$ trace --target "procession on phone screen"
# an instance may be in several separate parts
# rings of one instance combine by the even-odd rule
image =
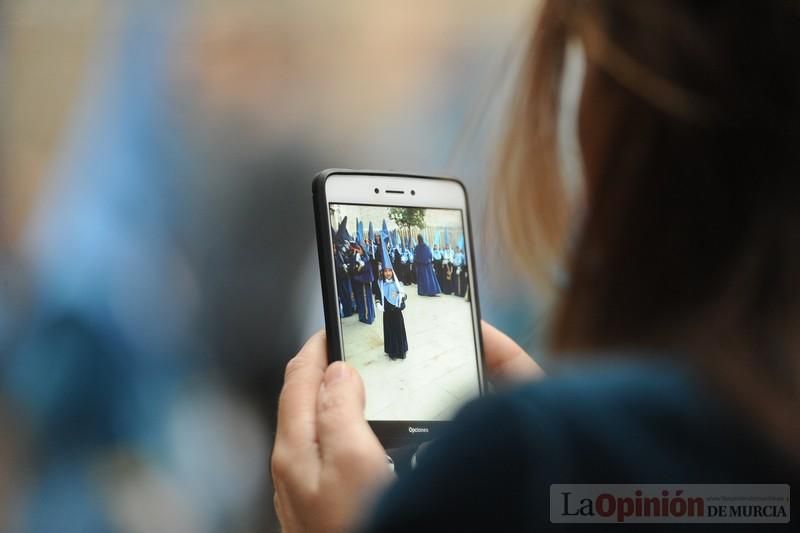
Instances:
[[[480,393],[470,288],[470,272],[462,212],[458,209],[447,209],[331,203],[329,209],[339,313],[344,354],[343,358],[361,374],[366,390],[366,418],[378,421],[407,420],[447,421],[463,403]]]

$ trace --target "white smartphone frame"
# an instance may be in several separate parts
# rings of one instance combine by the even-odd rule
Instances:
[[[331,204],[355,204],[368,206],[411,207],[460,210],[466,245],[470,247],[467,254],[470,262],[474,256],[471,247],[473,246],[467,202],[466,192],[461,183],[455,180],[422,177],[356,174],[332,174],[325,181],[325,195],[329,211]],[[481,396],[486,394],[485,386],[483,352],[480,340],[480,325],[477,298],[471,297],[470,304],[479,391]],[[339,336],[340,352],[346,361],[341,320],[336,320]],[[476,294],[475,275],[470,275],[468,279],[470,296]],[[338,229],[331,227],[331,217],[326,216],[328,232]],[[334,264],[334,251],[330,249],[330,264]],[[471,264],[471,274],[476,271]]]

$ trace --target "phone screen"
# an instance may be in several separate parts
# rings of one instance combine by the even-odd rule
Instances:
[[[462,210],[397,206],[330,203],[329,208],[342,344],[344,359],[361,374],[366,392],[366,418],[371,421],[448,421],[462,404],[481,394],[480,367],[475,331],[476,311],[470,288],[469,244]]]

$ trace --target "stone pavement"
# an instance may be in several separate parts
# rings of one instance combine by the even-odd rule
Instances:
[[[376,310],[376,320],[370,325],[360,323],[356,314],[341,321],[345,349],[345,359],[362,375],[366,391],[366,417],[370,420],[447,420],[464,402],[478,395],[478,377],[473,338],[470,302],[452,295],[441,295],[434,297],[417,296],[416,284],[404,288],[409,297],[403,312],[409,347],[406,359],[393,361],[383,352],[383,315]]]

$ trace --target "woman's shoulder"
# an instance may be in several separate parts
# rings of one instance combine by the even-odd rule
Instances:
[[[552,484],[599,483],[789,483],[789,463],[755,438],[749,428],[704,386],[698,375],[685,366],[663,361],[607,359],[473,402],[460,412],[447,435],[430,445],[414,473],[400,480],[378,505],[369,530],[402,531],[424,526],[469,530],[500,530],[547,525],[549,490]]]
[[[735,407],[735,402],[725,397],[691,366],[656,357],[651,359],[605,358],[476,403],[463,411],[465,418],[472,418],[474,424],[482,424],[481,420],[491,419],[513,426],[519,453],[543,476],[555,480],[611,482],[665,482],[669,480],[700,483],[753,482],[754,476],[767,483],[786,472],[787,461],[757,429],[756,425]],[[539,461],[542,454],[549,456],[546,462]]]
[[[662,360],[645,361],[623,358],[605,358],[600,360],[575,364],[538,381],[529,383],[482,398],[465,407],[456,419],[456,427],[478,423],[487,418],[510,425],[519,434],[534,434],[538,443],[571,438],[576,432],[584,437],[592,436],[614,440],[623,426],[628,434],[639,426],[647,426],[649,420],[658,419],[662,424],[669,419],[697,416],[705,420],[719,409],[718,403],[705,393],[696,375],[685,366]],[[550,435],[549,439],[542,439],[544,434]]]
[[[662,358],[650,360],[621,357],[609,357],[602,359],[575,363],[542,380],[524,385],[498,395],[488,402],[510,406],[536,416],[558,417],[566,423],[576,423],[582,426],[588,421],[611,415],[618,420],[623,418],[632,423],[641,417],[674,415],[679,416],[702,411],[705,416],[719,408],[718,402],[708,393],[700,377],[686,365],[676,363]],[[686,408],[690,405],[694,406],[688,414]]]

